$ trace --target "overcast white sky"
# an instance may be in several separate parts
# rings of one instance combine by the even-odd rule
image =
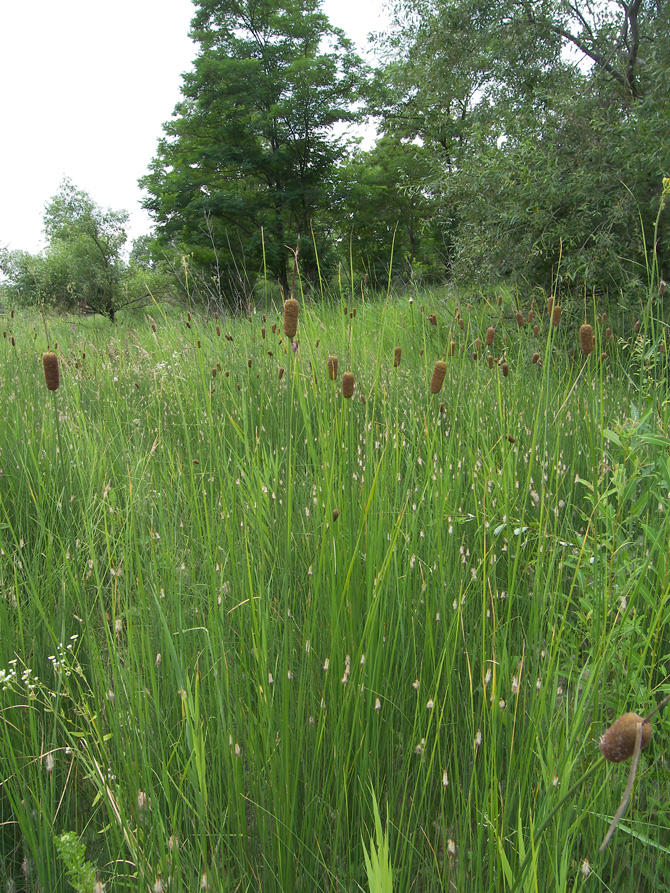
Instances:
[[[0,139],[0,246],[36,252],[43,246],[41,229],[44,206],[66,175],[101,206],[130,211],[129,239],[149,230],[149,218],[139,207],[141,194],[136,181],[146,173],[157,146],[163,122],[169,119],[180,95],[181,73],[189,69],[197,49],[187,36],[194,8],[191,0],[115,0],[111,3],[98,0],[32,0],[24,2],[1,1],[0,6],[0,68],[2,133]],[[386,20],[381,10],[386,0],[324,0],[323,8],[333,24],[343,29],[362,52],[369,32],[383,28]]]

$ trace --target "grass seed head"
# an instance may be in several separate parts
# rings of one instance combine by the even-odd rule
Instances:
[[[441,391],[446,373],[446,363],[440,360],[436,362],[433,373],[430,385],[430,392],[436,394]]]
[[[299,307],[298,300],[291,298],[285,302],[283,314],[283,330],[285,335],[289,338],[293,338],[297,331]]]
[[[47,389],[54,391],[58,389],[60,384],[59,369],[59,361],[57,355],[52,352],[45,352],[42,358],[45,381]]]
[[[594,348],[594,340],[593,329],[590,324],[583,324],[580,328],[580,342],[581,352],[586,356],[592,353]]]
[[[342,393],[345,398],[350,398],[353,396],[354,388],[354,377],[353,373],[349,372],[345,372],[342,377]]]
[[[628,759],[632,756],[634,751],[638,724],[643,722],[643,718],[635,713],[630,712],[619,717],[600,739],[600,748],[603,755],[608,761],[617,763]],[[646,748],[651,740],[652,728],[650,721],[643,724],[642,737],[642,749]]]

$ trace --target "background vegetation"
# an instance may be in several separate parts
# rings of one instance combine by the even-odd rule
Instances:
[[[192,72],[184,76],[182,95],[142,183],[156,229],[124,257],[124,213],[102,210],[67,180],[46,211],[47,250],[37,258],[6,250],[0,258],[11,303],[78,305],[111,316],[129,302],[168,295],[222,308],[243,308],[262,282],[289,294],[295,254],[298,250],[304,287],[318,289],[344,278],[385,287],[389,277],[410,286],[453,282],[476,288],[505,281],[525,295],[556,282],[579,298],[595,291],[604,303],[629,305],[644,296],[652,254],[667,274],[669,236],[663,232],[653,246],[650,232],[659,209],[661,178],[670,171],[670,82],[670,11],[667,3],[639,0],[619,4],[573,0],[505,0],[492,6],[479,0],[397,0],[387,32],[373,36],[376,67],[364,66],[340,30],[333,28],[315,0],[196,0],[191,35],[199,47]],[[378,127],[376,143],[363,151],[343,127],[354,122]]]

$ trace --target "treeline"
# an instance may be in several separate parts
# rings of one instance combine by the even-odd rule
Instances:
[[[667,276],[670,234],[653,230],[661,204],[662,178],[670,173],[670,4],[664,0],[539,0],[396,0],[388,30],[372,37],[379,64],[372,68],[364,64],[342,32],[331,25],[318,0],[195,0],[191,34],[199,48],[192,70],[184,76],[181,97],[142,184],[155,226],[152,236],[136,243],[129,266],[120,262],[124,216],[102,210],[66,182],[44,227],[51,240],[42,261],[69,274],[71,296],[104,310],[142,295],[142,281],[201,300],[235,307],[246,303],[260,282],[290,293],[295,260],[304,286],[320,289],[342,276],[385,286],[390,276],[408,285],[452,281],[478,288],[507,278],[522,292],[557,284],[566,292],[603,294],[616,301],[633,299],[647,288],[652,259]],[[32,287],[26,270],[36,259],[4,253],[3,264],[10,286],[26,296],[54,291],[44,280]],[[377,144],[365,151],[347,136],[343,125],[366,123],[377,125]],[[66,194],[79,196],[78,225],[67,227]],[[95,269],[95,281],[75,288],[72,270]]]

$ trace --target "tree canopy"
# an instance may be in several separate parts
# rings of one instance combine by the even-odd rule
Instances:
[[[302,236],[303,271],[309,276],[316,276],[316,259],[313,243],[325,253],[329,245],[320,219],[332,200],[334,167],[344,158],[343,141],[334,134],[334,125],[355,119],[354,104],[360,89],[362,66],[342,32],[332,27],[320,8],[320,0],[290,0],[281,4],[267,0],[197,0],[191,35],[201,46],[192,71],[183,78],[183,97],[165,131],[149,174],[141,181],[148,194],[145,205],[154,214],[158,244],[164,249],[174,246],[211,271],[223,292],[239,297],[249,275],[252,279],[265,269],[287,292],[292,248]]]

